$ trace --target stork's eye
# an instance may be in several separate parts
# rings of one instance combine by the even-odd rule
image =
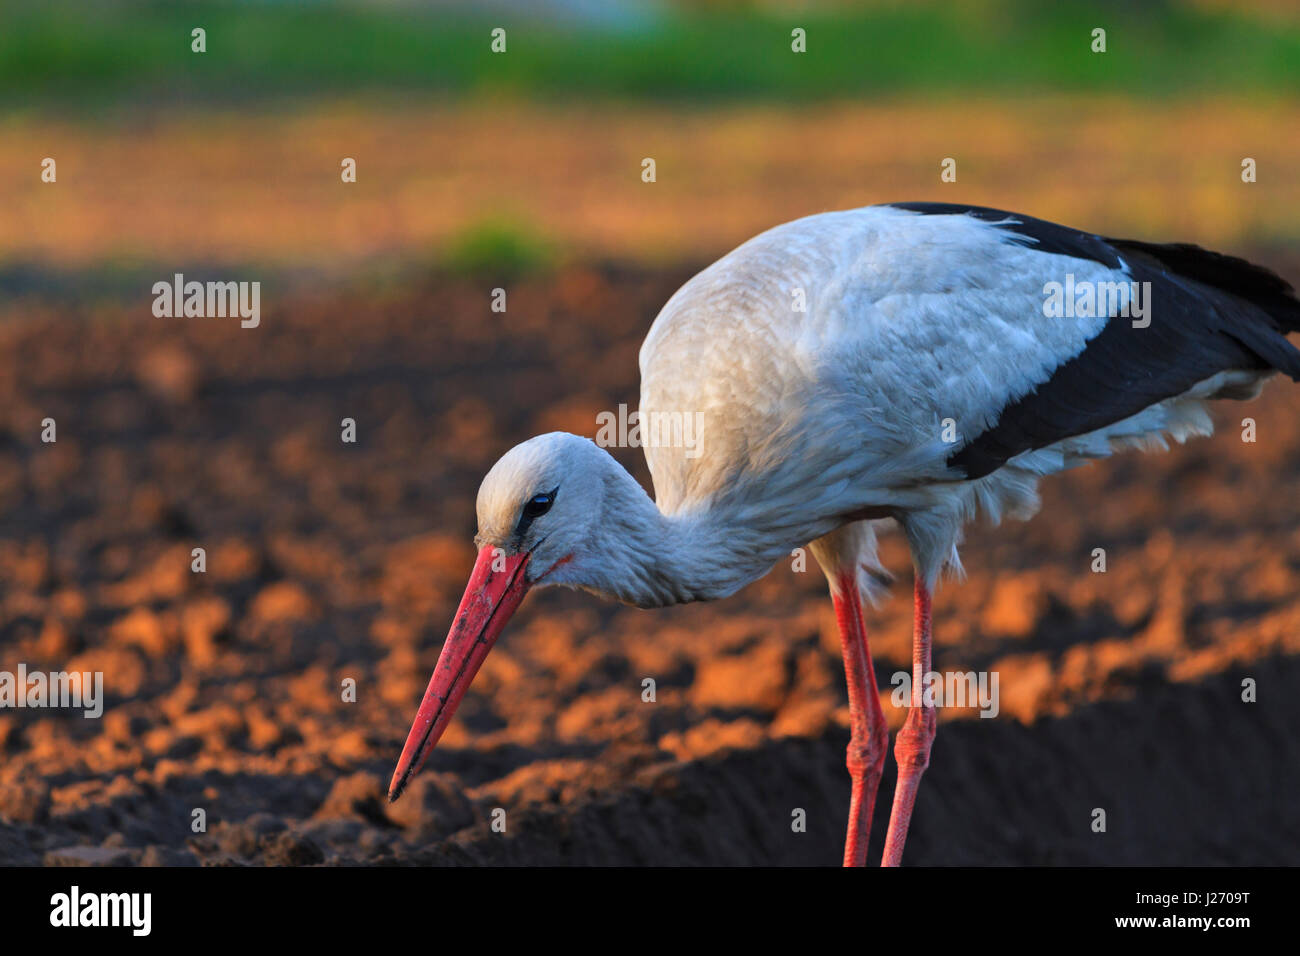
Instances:
[[[535,496],[525,503],[522,514],[524,518],[530,521],[543,515],[549,511],[554,501],[554,492]]]

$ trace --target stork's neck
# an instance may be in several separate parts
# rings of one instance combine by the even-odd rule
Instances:
[[[666,516],[637,481],[611,459],[612,468],[607,476],[603,514],[584,560],[576,562],[572,575],[557,575],[557,583],[569,584],[637,606],[652,607],[725,597],[764,574],[787,549],[784,541],[773,541],[757,530],[740,526],[716,509],[702,507]]]

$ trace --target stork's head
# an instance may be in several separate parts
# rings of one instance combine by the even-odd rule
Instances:
[[[481,556],[484,549],[494,554],[498,565],[518,560],[524,562],[522,574],[529,586],[545,581],[550,573],[577,560],[590,540],[597,524],[611,469],[618,469],[610,456],[588,439],[559,431],[538,436],[513,447],[490,469],[479,489],[477,500],[478,533],[475,540]]]
[[[441,736],[480,665],[529,589],[535,585],[562,584],[599,590],[604,571],[600,529],[607,529],[606,509],[617,509],[623,497],[640,495],[642,507],[654,508],[631,476],[590,440],[564,433],[547,433],[515,446],[494,465],[481,484],[477,499],[478,557],[390,785],[390,800],[395,800]]]

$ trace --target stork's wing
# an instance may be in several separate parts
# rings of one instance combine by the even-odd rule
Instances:
[[[905,204],[821,214],[785,224],[754,238],[691,279],[665,305],[641,348],[642,413],[702,421],[698,447],[645,446],[658,500],[666,512],[725,496],[774,510],[773,502],[796,502],[803,512],[899,500],[893,492],[951,478],[985,476],[1019,454],[1103,429],[1231,369],[1247,372],[1224,381],[1237,390],[1275,368],[1300,379],[1300,354],[1284,337],[1300,327],[1300,306],[1286,282],[1255,265],[1188,246],[1162,246],[1107,238],[1005,211],[941,204]],[[1048,285],[1074,282],[1107,287],[1131,301],[1132,283],[1149,283],[1138,328],[1111,297],[1101,312],[1055,316],[1045,306]]]
[[[1080,352],[1050,371],[1027,392],[1011,396],[990,427],[967,442],[947,459],[970,479],[986,475],[1017,454],[1105,427],[1160,401],[1185,393],[1197,383],[1225,370],[1279,370],[1300,381],[1300,352],[1285,339],[1286,332],[1300,331],[1300,304],[1290,286],[1274,273],[1245,261],[1185,244],[1162,245],[1106,238],[1046,222],[990,209],[939,204],[902,204],[898,207],[929,215],[967,215],[994,222],[1027,238],[1038,251],[1092,260],[1128,273],[1133,282],[1148,283],[1145,304],[1149,326],[1125,316],[1113,316]]]

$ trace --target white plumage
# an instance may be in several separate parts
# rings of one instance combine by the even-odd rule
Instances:
[[[1184,438],[1213,430],[1202,400],[1229,380],[1251,385],[1265,373],[1233,372],[1105,428],[1017,456],[1002,469],[974,482],[952,482],[945,461],[955,448],[944,436],[944,419],[952,419],[958,443],[991,427],[1009,399],[1025,394],[1065,360],[1081,353],[1108,318],[1049,319],[1044,314],[1044,284],[1069,274],[1094,283],[1131,281],[1131,274],[1094,262],[1034,250],[1032,241],[973,216],[926,216],[888,206],[811,216],[770,230],[746,243],[690,280],[662,309],[641,349],[641,413],[702,412],[701,455],[690,459],[680,447],[646,448],[658,506],[668,515],[704,513],[762,530],[771,543],[763,549],[762,571],[794,547],[833,529],[847,513],[902,516],[918,565],[931,588],[945,563],[956,564],[961,527],[981,505],[991,518],[1031,516],[1037,509],[1036,483],[1042,475],[1109,453],[1113,444]],[[797,289],[806,297],[806,312],[793,310]]]

